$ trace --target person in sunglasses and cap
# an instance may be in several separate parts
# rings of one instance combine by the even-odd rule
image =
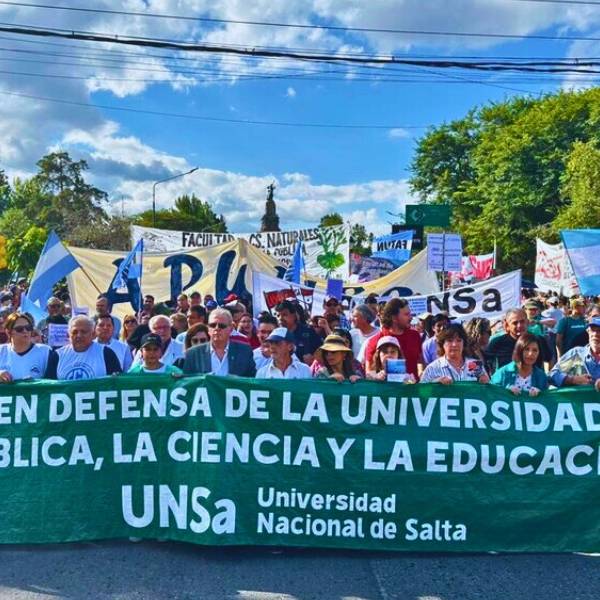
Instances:
[[[34,328],[34,323],[32,318],[28,313],[16,312],[9,315],[6,320],[5,325],[9,340],[8,343],[0,345],[0,382],[6,383],[17,380],[30,379],[39,379],[44,377],[46,373],[50,356],[57,354],[49,346],[42,344],[37,344],[32,341],[32,336]]]
[[[251,347],[247,344],[238,343],[230,339],[233,328],[233,321],[231,313],[227,310],[220,308],[216,308],[209,314],[208,323],[210,341],[204,344],[200,344],[191,348],[186,352],[183,367],[184,374],[210,374],[223,376],[232,375],[251,377],[256,376],[256,368]]]

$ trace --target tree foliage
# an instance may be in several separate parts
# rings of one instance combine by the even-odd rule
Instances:
[[[575,180],[584,176],[581,164],[567,175],[567,166],[578,143],[595,143],[600,141],[600,88],[581,92],[563,92],[535,100],[517,98],[489,105],[470,112],[462,119],[432,129],[419,141],[412,164],[411,188],[426,202],[450,202],[453,210],[453,228],[464,236],[466,250],[471,253],[490,252],[495,237],[498,245],[500,268],[507,269],[525,267],[531,272],[535,254],[535,237],[552,233],[556,236],[558,224],[568,221],[556,221],[574,201],[571,191],[577,187]]]
[[[164,209],[156,211],[156,227],[171,230],[182,230],[199,232],[226,233],[227,227],[224,215],[217,215],[212,209],[209,203],[201,200],[193,194],[178,197],[175,201],[173,209]],[[135,222],[139,225],[153,228],[153,211],[145,211],[136,217]]]
[[[343,218],[339,213],[335,212],[324,215],[320,220],[319,225],[320,228],[341,225],[344,223]]]

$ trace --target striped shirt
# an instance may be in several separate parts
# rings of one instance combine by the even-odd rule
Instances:
[[[450,377],[454,382],[461,381],[478,381],[476,375],[468,370],[468,359],[464,361],[463,365],[461,369],[457,369],[450,364],[445,356],[442,356],[429,364],[425,369],[419,382],[424,383],[434,382],[443,377]]]

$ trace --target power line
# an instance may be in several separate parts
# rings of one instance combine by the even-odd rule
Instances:
[[[65,11],[113,15],[133,17],[143,17],[220,24],[238,24],[269,27],[337,31],[345,32],[435,36],[454,37],[468,37],[506,39],[524,39],[554,41],[600,41],[600,38],[585,36],[567,36],[524,34],[490,33],[443,31],[381,28],[355,27],[318,24],[288,23],[214,18],[167,14],[78,7],[59,6],[33,3],[16,2],[5,0],[0,0],[0,5],[4,5]],[[525,0],[531,2],[559,2],[559,0]],[[560,3],[575,4],[575,0],[569,1],[561,0]],[[598,2],[587,1],[595,6]],[[582,0],[577,4],[584,4]]]
[[[42,37],[55,37],[70,39],[157,48],[166,48],[204,53],[271,58],[277,57],[303,61],[324,62],[353,65],[404,65],[441,68],[456,68],[485,71],[504,71],[508,70],[530,72],[588,72],[575,60],[570,67],[568,63],[561,63],[561,68],[540,68],[536,65],[532,66],[508,62],[441,60],[423,60],[399,58],[391,56],[386,57],[377,55],[355,56],[335,54],[311,54],[283,51],[261,50],[220,45],[195,44],[171,40],[144,38],[135,36],[127,37],[115,36],[90,32],[72,32],[50,28],[37,28],[0,24],[0,31]],[[590,40],[600,38],[586,38]]]
[[[413,125],[354,124],[305,123],[278,121],[236,119],[179,113],[156,111],[91,103],[73,101],[16,92],[0,91],[0,95],[6,95],[87,108],[96,108],[165,117],[170,117],[205,121],[236,124],[292,127],[334,129],[378,130],[401,129],[414,130],[427,128],[429,126]]]

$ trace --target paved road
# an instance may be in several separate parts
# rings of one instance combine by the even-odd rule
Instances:
[[[35,546],[0,546],[0,600],[92,599],[138,600],[170,599],[187,600],[310,600],[314,599],[353,600],[598,600],[600,596],[600,556],[579,555],[443,555],[392,554],[284,549],[280,554],[263,548],[208,549],[184,544],[145,542],[137,544],[117,542]]]

